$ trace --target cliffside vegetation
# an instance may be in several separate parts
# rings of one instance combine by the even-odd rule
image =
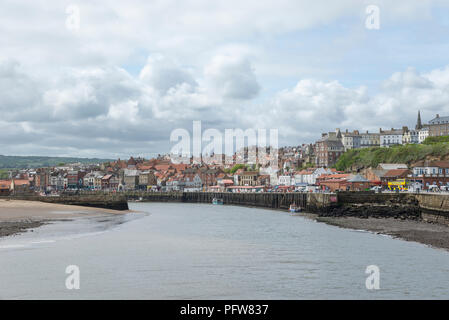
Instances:
[[[6,156],[0,155],[0,169],[12,168],[19,169],[32,168],[47,167],[56,166],[60,165],[64,163],[75,163],[90,164],[101,163],[106,162],[111,160],[103,159],[96,159],[64,157],[51,157],[29,156]]]
[[[440,142],[448,137],[435,137],[438,139],[433,139],[433,136],[431,140],[427,139],[423,144],[415,144],[399,145],[388,148],[384,148],[378,147],[362,149],[355,149],[345,152],[339,159],[336,164],[336,169],[341,171],[356,170],[371,167],[377,167],[379,163],[405,163],[409,165],[420,160],[432,159],[441,160],[449,158],[449,142]]]

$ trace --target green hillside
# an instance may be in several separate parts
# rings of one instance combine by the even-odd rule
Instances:
[[[410,164],[420,160],[431,159],[446,159],[449,155],[449,143],[436,141],[438,139],[431,139],[431,141],[426,140],[424,144],[411,144],[394,146],[389,148],[384,148],[378,147],[362,149],[355,149],[345,152],[339,159],[336,164],[336,169],[341,171],[354,170],[371,167],[376,167],[380,163],[403,163]]]
[[[92,164],[106,162],[111,161],[107,159],[88,158],[56,157],[27,156],[6,156],[0,155],[0,169],[13,168],[18,169],[33,168],[46,167],[50,167],[59,165],[64,164],[73,163]]]

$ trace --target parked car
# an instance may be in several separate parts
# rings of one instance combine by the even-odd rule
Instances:
[[[379,192],[381,192],[382,188],[381,186],[374,186],[369,189],[372,191],[374,191],[378,193]]]

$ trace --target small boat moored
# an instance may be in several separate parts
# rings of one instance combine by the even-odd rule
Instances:
[[[222,205],[223,203],[223,199],[215,198],[213,198],[212,203],[212,204],[217,205]]]
[[[290,205],[289,210],[290,212],[294,213],[301,212],[301,207],[296,205],[295,203],[294,203]]]

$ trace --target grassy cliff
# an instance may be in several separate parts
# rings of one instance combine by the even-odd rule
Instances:
[[[345,152],[339,159],[336,164],[336,169],[344,171],[361,169],[371,167],[376,167],[380,163],[403,163],[410,164],[420,160],[431,159],[445,159],[449,158],[449,143],[436,141],[432,140],[432,141],[426,141],[425,144],[411,144],[394,146],[389,148],[384,148],[378,147],[362,149],[355,149]]]

